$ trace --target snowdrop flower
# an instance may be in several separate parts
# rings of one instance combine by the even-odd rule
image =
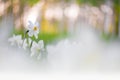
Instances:
[[[44,44],[43,40],[40,40],[37,44],[34,40],[31,48],[31,56],[36,55],[34,54],[38,54],[40,56],[42,51],[44,51]]]
[[[35,36],[36,40],[38,38],[39,28],[39,24],[37,22],[34,24],[30,21],[29,20],[28,30],[29,30],[28,34],[30,37]]]
[[[13,45],[18,45],[19,49],[22,45],[22,41],[23,43],[22,36],[20,35],[15,36],[17,35],[13,35],[13,37],[8,39],[8,42],[10,42],[12,46]]]

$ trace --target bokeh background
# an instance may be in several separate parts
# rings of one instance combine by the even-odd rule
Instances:
[[[89,71],[120,71],[120,16],[120,1],[118,0],[0,0],[0,65],[1,69],[2,69],[7,71],[12,69],[19,70],[26,70],[31,71],[31,69],[36,71],[40,71],[37,69],[43,69],[43,68],[48,70],[52,68],[54,71],[54,69],[73,70],[77,71],[82,70]],[[45,43],[45,47],[47,51],[48,56],[46,60],[41,61],[33,60],[33,59],[27,56],[30,56],[20,49],[18,49],[11,47],[7,41],[9,37],[10,37],[14,34],[20,34],[24,35],[25,30],[28,26],[28,21],[32,21],[33,23],[37,21],[40,25],[40,30],[39,39],[43,39]]]

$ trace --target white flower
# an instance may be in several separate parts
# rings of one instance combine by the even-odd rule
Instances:
[[[28,45],[30,48],[32,41],[29,37],[28,39]]]
[[[21,47],[22,45],[23,39],[22,41],[22,36],[20,35],[13,35],[13,37],[8,39],[8,42],[10,42],[12,46],[13,45],[18,45],[18,47]]]
[[[38,38],[39,30],[39,24],[37,22],[34,24],[30,21],[29,20],[28,30],[29,30],[28,34],[30,37],[35,36],[35,38]]]
[[[38,43],[34,42],[33,43],[31,49],[31,56],[36,55],[34,54],[38,54],[40,56],[41,55],[41,51],[45,50],[44,49],[44,44],[43,40],[40,40]]]
[[[28,45],[27,43],[27,39],[24,39],[23,44],[23,49],[25,49],[25,51]]]
[[[24,39],[23,44],[23,49],[25,49],[25,50],[31,46],[31,43],[32,41],[29,37],[27,41],[27,39]]]

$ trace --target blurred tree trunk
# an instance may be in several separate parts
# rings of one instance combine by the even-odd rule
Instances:
[[[119,8],[120,4],[119,5],[119,0],[113,0],[114,6],[114,14],[115,26],[115,36],[117,36],[118,38],[119,34],[119,16],[120,16],[119,12]]]
[[[118,9],[119,13],[118,11],[119,19],[118,17],[119,22],[118,20],[119,28],[119,38],[120,36],[120,1],[117,3],[119,3],[118,6],[119,4]]]
[[[13,11],[12,6],[12,0],[2,0],[2,1],[4,4],[4,13],[3,11],[4,15],[3,13],[2,17],[3,18],[9,15],[10,13],[11,15]]]
[[[120,12],[119,14],[119,38],[120,36]]]
[[[108,35],[112,35],[114,31],[113,31],[112,27],[114,26],[113,23],[114,19],[113,21],[114,16],[113,18],[113,13],[112,8],[113,10],[113,1],[111,0],[106,0],[105,5],[103,9],[104,15],[104,33]],[[112,30],[111,31],[111,29],[112,29]]]
[[[15,28],[19,30],[23,29],[23,16],[24,6],[24,2],[21,0],[22,1],[18,0],[13,0],[13,8],[14,20]]]
[[[20,22],[21,26],[20,24],[21,29],[24,29],[23,21],[23,17],[24,13],[23,15],[24,11],[25,3],[22,1],[20,1],[20,13],[19,14],[20,18]]]

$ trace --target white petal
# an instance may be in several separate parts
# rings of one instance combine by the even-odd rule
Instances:
[[[32,26],[30,25],[29,24],[27,28],[29,31],[32,30]]]
[[[40,47],[40,48],[44,48],[44,41],[42,40],[41,39],[38,43]]]
[[[23,38],[22,37],[21,35],[20,35],[18,35],[14,37],[18,40]]]
[[[18,36],[13,35],[13,37],[9,39],[8,40],[9,43],[10,41],[11,45],[18,45],[18,47],[21,47],[22,41],[22,36],[20,35],[16,35]]]
[[[32,47],[36,47],[38,44],[34,41],[33,40]]]
[[[32,41],[29,37],[28,40],[28,45],[30,46]]]
[[[28,21],[29,25],[32,27],[35,25],[30,21]]]
[[[41,57],[42,56],[41,53],[40,53],[37,58],[39,60]]]
[[[36,43],[33,42],[33,44],[31,48],[31,56],[33,56],[36,52]]]
[[[39,29],[36,31],[34,32],[37,34],[39,34]]]
[[[35,33],[34,35],[37,40],[38,38],[38,34]]]
[[[25,39],[23,43],[23,49],[25,49],[26,50],[28,46],[27,41],[27,39]]]
[[[35,26],[39,28],[40,26],[38,22],[35,22]]]
[[[23,41],[22,40],[18,40],[17,43],[18,47],[21,48],[22,46]]]
[[[30,21],[27,22],[29,23],[27,28],[28,30],[32,30],[32,29],[34,26],[34,24]]]
[[[9,38],[8,41],[9,42],[13,42],[15,39],[15,35],[12,36],[14,37]]]
[[[33,35],[33,31],[29,31],[28,34],[31,38]]]

